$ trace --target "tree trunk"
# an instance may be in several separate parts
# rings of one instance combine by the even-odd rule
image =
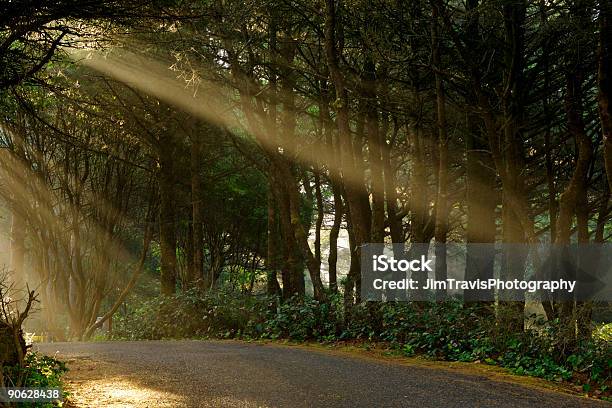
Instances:
[[[150,216],[146,216],[147,224],[144,231],[142,251],[136,268],[127,284],[111,307],[100,319],[96,319],[94,324],[90,325],[85,331],[83,336],[84,340],[89,340],[95,331],[97,329],[103,326],[106,321],[109,321],[109,332],[112,318],[120,306],[125,300],[127,296],[135,285],[139,277],[145,269],[145,263],[151,240],[152,235],[150,223],[152,220]],[[148,211],[151,211],[150,206]]]
[[[360,263],[358,259],[356,259],[358,252],[355,246],[356,246],[355,233],[352,227],[352,221],[349,214],[347,218],[347,227],[349,238],[350,265],[348,274],[345,281],[344,294],[344,299],[345,318],[346,322],[350,322],[352,308],[354,304],[359,302],[360,294],[360,284],[355,277],[359,274]]]
[[[486,136],[497,137],[494,129],[488,129],[487,134],[483,134],[481,127],[482,119],[468,112],[466,141],[467,155],[467,179],[466,183],[467,223],[466,239],[468,245],[465,278],[469,280],[493,278],[494,250],[493,246],[496,235],[496,216],[495,211],[497,200],[495,188],[496,181],[495,166]],[[478,7],[479,0],[467,0],[467,8],[471,16],[468,22],[467,33],[469,39],[468,48],[476,50],[480,47],[476,40],[480,37]],[[493,299],[493,292],[465,290],[464,295],[465,302],[474,302],[481,298],[485,313],[488,311],[487,307]],[[476,106],[482,105],[477,88],[480,84],[480,72],[472,66],[471,75],[475,88],[468,97],[470,105]]]
[[[8,367],[23,366],[23,357],[27,351],[24,337],[21,328],[14,327],[6,322],[0,320],[0,364],[4,367]],[[0,378],[1,378],[3,373],[0,373]],[[17,341],[15,340],[17,336]]]
[[[568,130],[576,142],[578,153],[572,177],[559,199],[559,213],[556,228],[555,244],[561,247],[557,250],[562,252],[564,247],[570,243],[574,215],[578,213],[578,206],[581,201],[586,201],[587,182],[589,170],[593,154],[592,142],[586,131],[582,117],[583,113],[582,104],[582,80],[580,71],[568,73],[565,103],[566,114],[568,119]],[[551,311],[555,314],[548,319],[557,317],[561,319],[561,324],[565,331],[562,337],[571,341],[575,338],[574,302],[569,299],[554,303]]]
[[[340,176],[340,172],[337,164],[339,160],[339,146],[334,141],[329,108],[329,92],[327,78],[320,81],[321,86],[320,113],[320,118],[321,126],[326,146],[329,152],[328,157],[330,161],[327,165],[329,173],[329,183],[332,189],[334,205],[334,220],[329,236],[330,246],[328,258],[329,290],[333,293],[337,293],[338,289],[337,278],[338,238],[341,229],[342,221],[344,214],[344,207],[340,185],[341,181]]]
[[[21,289],[25,288],[26,281],[25,272],[25,249],[26,225],[22,216],[18,211],[13,211],[12,213],[10,237],[10,259],[9,263],[10,267],[10,275],[14,284],[17,289]]]
[[[584,123],[582,117],[582,81],[579,77],[580,73],[570,73],[567,79],[566,106],[566,112],[568,119],[568,130],[575,140],[578,148],[577,157],[572,177],[559,199],[559,213],[557,221],[555,243],[564,245],[570,242],[572,223],[579,201],[586,192],[588,173],[593,154],[592,142],[590,138],[586,133]]]
[[[279,218],[282,234],[282,240],[284,244],[284,256],[285,262],[282,271],[283,295],[283,299],[288,299],[296,295],[300,297],[304,297],[305,291],[304,276],[301,267],[296,240],[291,222],[290,205],[290,199],[286,191],[284,186],[279,185],[275,192],[279,210]]]
[[[432,42],[432,62],[435,69],[436,106],[438,134],[438,180],[435,209],[435,230],[434,234],[435,242],[435,277],[436,281],[446,281],[447,277],[447,262],[446,245],[448,226],[448,169],[449,165],[448,161],[448,138],[446,120],[446,102],[444,86],[441,76],[438,71],[442,69],[441,63],[438,28],[439,5],[434,4],[432,8],[432,26],[431,30]],[[436,300],[441,301],[446,299],[446,291],[439,290],[436,294]]]
[[[192,236],[193,258],[193,282],[198,282],[206,284],[204,281],[203,264],[203,237],[202,224],[201,201],[202,196],[201,191],[200,169],[201,165],[201,138],[197,128],[191,132],[191,188],[192,212]]]
[[[397,120],[394,120],[391,139],[388,143],[384,140],[382,147],[382,153],[384,169],[383,176],[384,174],[385,194],[389,227],[391,239],[393,243],[398,244],[404,242],[404,233],[402,223],[402,216],[399,214],[397,202],[396,179],[394,166],[392,162],[391,153],[392,148],[399,132]],[[398,253],[394,256],[399,259],[403,255]],[[395,245],[394,249],[400,246]]]
[[[520,215],[515,212],[513,205],[513,192],[517,192],[525,201],[524,181],[520,169],[524,168],[524,163],[522,149],[522,121],[524,114],[523,102],[525,98],[524,91],[524,29],[526,5],[523,1],[504,4],[503,9],[506,38],[506,46],[504,50],[505,67],[504,90],[502,96],[503,126],[502,131],[505,144],[503,154],[505,167],[501,174],[505,175],[502,179],[503,196],[502,201],[502,226],[504,249],[501,274],[501,279],[512,280],[523,280],[527,255],[524,250],[525,236],[520,220]],[[502,310],[501,322],[509,332],[521,332],[524,327],[524,293],[520,291],[508,293],[510,301],[500,303]],[[502,300],[505,295],[502,291]]]
[[[552,153],[553,149],[551,137],[551,120],[552,114],[549,104],[549,96],[545,93],[542,94],[542,107],[544,119],[544,139],[546,178],[546,182],[548,190],[548,208],[549,216],[550,236],[552,241],[556,235],[556,223],[558,207],[557,202],[557,193],[555,185],[554,165]],[[550,45],[548,41],[544,41],[542,48],[542,60],[544,80],[543,89],[549,89],[551,80],[550,63]],[[540,6],[541,23],[543,26],[547,24],[547,2],[542,0]]]
[[[494,251],[492,247],[495,242],[496,230],[496,217],[495,210],[497,203],[495,188],[496,174],[492,171],[493,165],[487,145],[483,139],[480,129],[474,117],[470,117],[466,138],[467,150],[467,171],[466,190],[467,212],[467,241],[468,247],[465,277],[469,280],[493,278],[493,267]],[[478,301],[479,295],[489,300],[493,300],[493,294],[467,290],[463,294],[466,302]]]
[[[604,160],[609,188],[612,192],[612,6],[608,0],[600,0],[599,11],[600,36],[599,51],[598,74],[599,93],[598,98],[600,116],[603,134],[603,144]]]
[[[594,235],[594,242],[598,243],[602,243],[606,240],[604,236],[606,223],[609,217],[611,209],[609,206],[610,196],[610,190],[607,185],[602,195],[600,206],[598,210],[598,215],[597,224]]]
[[[350,255],[355,266],[350,269],[348,281],[354,282],[354,286],[359,286],[360,282],[359,272],[360,268],[361,245],[368,242],[371,236],[370,232],[371,226],[371,212],[363,182],[363,174],[356,168],[350,128],[349,117],[348,96],[342,72],[339,66],[339,54],[336,44],[336,32],[337,26],[336,9],[335,0],[325,0],[325,34],[324,45],[327,63],[333,85],[336,91],[336,99],[335,104],[337,113],[336,122],[337,122],[340,154],[340,168],[345,192],[347,212],[351,220],[351,227],[353,231],[355,245],[353,246],[355,253]],[[349,299],[348,295],[345,299]]]
[[[174,188],[173,159],[173,143],[170,137],[167,136],[160,139],[159,160],[159,186],[160,198],[159,221],[160,257],[160,269],[161,295],[171,295],[175,293],[176,287],[176,257],[175,204],[174,200],[175,194]]]
[[[286,188],[288,189],[290,218],[291,224],[296,242],[305,260],[313,286],[315,300],[325,300],[325,295],[320,273],[320,261],[317,260],[310,249],[308,242],[308,237],[301,220],[299,208],[300,204],[298,187],[294,180],[289,175],[285,173]]]
[[[379,118],[377,104],[377,88],[376,68],[370,55],[366,59],[364,70],[365,72],[362,81],[362,93],[365,100],[365,120],[369,157],[371,191],[372,197],[372,222],[371,226],[372,242],[379,243],[383,243],[385,235],[385,204],[383,170],[383,165],[381,153],[381,138],[379,126]]]
[[[320,175],[316,170],[314,175],[315,189],[315,194],[317,206],[317,216],[315,226],[314,256],[316,261],[321,265],[321,230],[323,223],[324,217],[323,198],[321,188],[321,182]]]
[[[424,143],[421,129],[416,125],[414,131],[410,134],[414,158],[412,175],[410,180],[411,184],[411,197],[410,201],[411,221],[411,236],[413,245],[409,248],[409,259],[416,259],[423,255],[427,255],[430,241],[434,234],[435,230],[435,223],[429,213],[429,209],[428,205],[429,201],[425,158]],[[424,287],[428,275],[427,271],[414,271],[411,278],[418,282],[418,287]],[[418,297],[422,297],[425,293],[421,293]]]
[[[23,310],[16,310],[9,316],[3,316],[9,319],[4,318],[0,319],[0,366],[4,368],[17,366],[23,369],[24,358],[27,351],[27,348],[22,329],[23,323],[30,313],[36,298],[34,291],[29,291],[25,300]],[[7,286],[7,282],[2,282],[2,289],[0,289],[0,302],[6,302],[10,294],[5,292]],[[16,384],[5,384],[12,386],[22,386],[21,379],[24,377],[18,376]],[[5,385],[4,382],[3,372],[0,372],[1,385]],[[7,305],[2,304],[2,310],[7,309]]]
[[[267,280],[267,295],[281,295],[281,289],[278,282],[277,276],[278,254],[278,240],[276,239],[277,229],[277,225],[275,203],[273,192],[271,187],[269,187],[268,195],[267,230],[267,254],[266,258]]]
[[[340,190],[335,184],[332,184],[334,204],[334,221],[330,233],[330,247],[328,259],[329,289],[334,293],[338,291],[337,276],[338,241],[338,238],[344,213],[344,207]]]

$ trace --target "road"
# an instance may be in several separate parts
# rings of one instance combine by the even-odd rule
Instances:
[[[301,407],[501,407],[513,408],[528,407],[610,407],[610,404],[496,379],[489,375],[415,365],[308,348],[216,341],[150,341],[143,342],[52,343],[36,345],[40,351],[67,361],[71,370],[67,378],[74,406],[81,408],[90,407]]]

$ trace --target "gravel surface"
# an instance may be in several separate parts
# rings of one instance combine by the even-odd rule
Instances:
[[[40,351],[67,361],[70,369],[67,380],[73,406],[80,407],[372,407],[504,407],[511,408],[530,407],[611,407],[611,404],[492,379],[488,376],[420,366],[412,366],[389,361],[294,347],[215,341],[150,341],[144,342],[57,343],[36,345]]]

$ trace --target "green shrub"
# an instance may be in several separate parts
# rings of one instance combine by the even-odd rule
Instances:
[[[3,374],[6,387],[14,387],[18,386],[22,387],[39,388],[62,388],[62,383],[61,378],[68,370],[65,364],[57,359],[34,352],[28,352],[25,357],[23,367],[4,367]],[[54,407],[52,403],[40,403],[33,403],[29,406],[36,407]],[[64,391],[64,397],[67,395]]]
[[[225,289],[204,294],[195,289],[172,295],[156,297],[141,303],[135,307],[128,314],[116,316],[113,337],[117,339],[157,339],[199,337],[220,337],[227,338],[253,334],[259,335],[257,328],[262,326],[266,319],[266,313],[271,301],[274,305],[276,300],[265,297],[249,296],[232,289]]]
[[[326,303],[322,303],[310,298],[301,299],[293,298],[278,306],[276,310],[269,310],[263,323],[260,336],[264,338],[269,338],[274,339],[283,338],[302,341],[307,340],[334,340],[339,332],[339,323],[341,320],[341,316],[338,311],[340,310],[338,298],[332,298],[330,302]]]
[[[419,354],[450,361],[479,361],[504,367],[518,374],[535,376],[557,381],[566,380],[581,384],[586,391],[596,388],[602,391],[610,388],[612,364],[611,343],[598,335],[589,340],[571,344],[563,338],[560,321],[539,321],[530,329],[519,333],[508,330],[489,312],[477,306],[469,306],[455,300],[440,303],[372,302],[353,306],[348,317],[344,315],[341,295],[330,295],[328,302],[321,303],[311,298],[294,298],[281,302],[276,298],[243,294],[239,291],[228,288],[203,294],[195,289],[171,296],[152,299],[137,306],[129,313],[116,319],[114,336],[118,338],[137,339],[151,339],[197,337],[308,340],[329,342],[346,340],[351,341],[384,342],[404,355]]]

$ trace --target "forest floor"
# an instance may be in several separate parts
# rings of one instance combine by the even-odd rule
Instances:
[[[385,356],[376,352],[363,352],[349,348],[333,349],[317,346],[293,346],[233,341],[139,341],[130,342],[51,343],[39,344],[34,347],[44,353],[66,361],[70,370],[66,377],[66,388],[70,392],[69,407],[280,407],[464,407],[611,407],[608,403],[555,391],[539,380],[518,378],[490,369],[455,363],[441,363]]]

